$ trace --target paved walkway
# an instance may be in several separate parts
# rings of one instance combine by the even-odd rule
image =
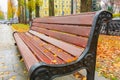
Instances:
[[[12,31],[10,27],[6,25],[0,25],[0,80],[28,80],[27,78],[27,74],[26,69],[23,62],[19,60],[19,54],[16,47],[14,45],[14,40],[12,36]]]
[[[19,57],[20,55],[18,51],[16,46],[14,46],[15,41],[14,40],[12,36],[12,32],[13,32],[10,27],[6,25],[1,25],[0,23],[0,80],[28,80],[28,74],[26,70],[26,68],[23,62],[24,61],[19,60]],[[73,75],[69,75],[69,76],[62,77],[54,79],[55,80],[82,80],[80,79],[75,79]],[[97,74],[95,80],[108,80],[102,77],[98,77]]]

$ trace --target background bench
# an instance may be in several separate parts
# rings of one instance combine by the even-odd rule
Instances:
[[[16,41],[17,45],[24,60],[26,66],[29,72],[30,76],[30,80],[50,80],[58,76],[61,76],[73,73],[74,72],[81,69],[86,69],[87,71],[87,80],[94,80],[94,76],[96,59],[96,54],[97,44],[98,38],[102,23],[107,23],[112,17],[111,13],[104,11],[100,11],[96,13],[94,12],[83,13],[76,15],[64,16],[58,17],[38,18],[34,19],[32,22],[31,28],[28,32],[22,33],[16,32],[13,34]]]
[[[101,33],[104,34],[109,35],[120,36],[120,18],[119,20],[115,19],[111,20],[108,24],[104,24],[101,30]]]

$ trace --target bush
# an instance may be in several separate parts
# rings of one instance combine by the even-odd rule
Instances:
[[[120,13],[116,13],[118,14],[113,14],[113,18],[115,18],[120,17]]]

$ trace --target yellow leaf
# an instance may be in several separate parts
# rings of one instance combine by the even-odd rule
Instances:
[[[45,53],[49,52],[47,51],[49,50],[44,50]]]
[[[23,73],[26,74],[27,72],[28,71],[24,70]]]
[[[19,61],[22,62],[24,61],[23,58]]]
[[[82,77],[84,78],[81,80],[87,80],[86,77]]]
[[[5,68],[4,69],[8,67],[6,66],[1,66],[1,68]]]
[[[18,64],[15,64],[16,67],[18,67]]]
[[[83,76],[83,75],[78,72],[76,72],[72,75],[77,79],[77,78],[81,78],[82,80]]]
[[[52,55],[55,57],[57,57],[57,54]]]
[[[9,80],[16,80],[16,76],[12,76]]]
[[[4,73],[5,72],[0,72],[0,75],[3,75]]]
[[[59,49],[58,48],[58,52],[61,52],[63,50]]]
[[[48,48],[48,50],[51,50],[51,48]]]
[[[52,60],[53,64],[54,63],[58,62],[56,60]]]
[[[4,75],[9,74],[11,73],[8,71],[3,73],[6,74]]]

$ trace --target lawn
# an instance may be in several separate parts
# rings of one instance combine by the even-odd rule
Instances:
[[[12,24],[12,29],[19,32],[25,32],[29,30],[29,25],[21,24]]]

